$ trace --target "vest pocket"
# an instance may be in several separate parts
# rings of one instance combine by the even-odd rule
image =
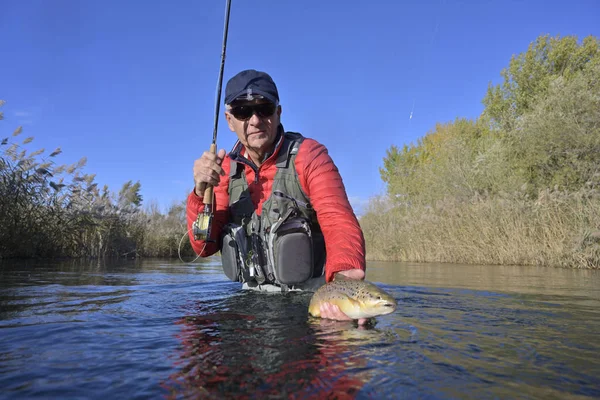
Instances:
[[[299,217],[295,217],[287,220],[279,225],[275,224],[269,235],[269,257],[272,265],[274,265],[274,271],[275,278],[279,283],[289,285],[301,283],[306,281],[313,276],[314,263],[313,246],[311,235],[310,225],[306,219]]]
[[[231,280],[237,282],[247,282],[250,278],[250,273],[244,264],[244,257],[246,256],[247,252],[245,233],[241,226],[232,224],[229,224],[224,227],[223,233],[221,253],[222,266],[224,274]]]

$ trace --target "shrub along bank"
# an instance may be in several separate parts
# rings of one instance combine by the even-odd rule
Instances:
[[[380,173],[387,186],[387,194],[371,201],[367,212],[360,221],[365,233],[368,259],[387,260],[453,262],[487,264],[526,264],[598,269],[600,265],[600,48],[598,39],[590,36],[580,42],[574,37],[554,37],[542,36],[530,45],[527,51],[512,58],[507,68],[502,71],[503,82],[497,86],[490,85],[483,100],[486,109],[476,120],[459,119],[445,124],[439,124],[416,143],[399,148],[393,145],[388,149]]]

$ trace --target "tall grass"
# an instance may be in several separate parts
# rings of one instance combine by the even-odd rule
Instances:
[[[56,163],[62,150],[57,149],[46,155],[45,149],[30,150],[34,137],[22,139],[23,129],[19,126],[11,135],[0,139],[0,258],[17,257],[138,257],[142,256],[173,257],[178,255],[178,248],[181,242],[183,256],[193,256],[193,251],[187,239],[179,240],[186,234],[185,201],[173,205],[163,214],[155,204],[143,210],[140,182],[126,181],[118,192],[113,192],[106,186],[99,188],[94,174],[83,173],[86,161],[85,157],[70,166]],[[0,110],[0,121],[4,117]],[[1,108],[4,102],[0,101]]]
[[[600,268],[600,191],[595,187],[573,192],[544,190],[535,201],[523,192],[494,197],[475,197],[468,201],[460,201],[450,198],[436,202],[433,206],[389,206],[389,202],[383,199],[374,200],[361,220],[366,239],[368,259],[402,261],[555,266],[574,268]]]

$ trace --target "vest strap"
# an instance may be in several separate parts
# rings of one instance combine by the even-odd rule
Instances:
[[[232,160],[232,163],[236,165],[232,168],[230,168],[230,175],[229,173],[230,178],[236,177],[237,178],[241,177],[241,173],[244,169],[244,165],[242,163],[235,161]]]
[[[303,141],[303,137],[298,134],[291,132],[287,132],[284,137],[284,141],[281,148],[277,158],[276,166],[279,168],[288,168],[291,156],[297,154],[301,143]]]

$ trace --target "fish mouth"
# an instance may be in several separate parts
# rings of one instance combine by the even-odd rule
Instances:
[[[396,309],[396,307],[392,305],[386,305],[385,304],[384,309],[386,313],[391,313],[395,311]]]
[[[382,304],[379,305],[383,308],[383,311],[386,315],[395,311],[397,307],[397,304],[394,302],[386,302]]]
[[[376,303],[372,304],[370,312],[374,315],[373,316],[390,314],[396,310],[396,306],[397,306],[394,302],[388,301],[381,301]]]

